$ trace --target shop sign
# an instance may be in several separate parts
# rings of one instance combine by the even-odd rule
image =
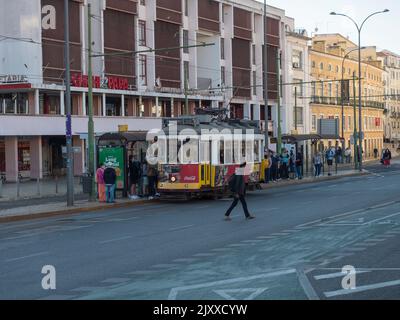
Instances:
[[[127,78],[118,77],[110,76],[106,77],[92,76],[93,88],[100,89],[123,90],[129,90],[129,82]],[[71,85],[75,87],[79,87],[88,88],[89,84],[88,76],[80,74],[71,74]]]
[[[23,75],[3,75],[1,76],[0,77],[0,83],[26,83],[27,81],[27,76]]]

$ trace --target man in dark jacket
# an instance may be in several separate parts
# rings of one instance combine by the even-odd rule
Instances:
[[[234,194],[234,200],[232,204],[228,210],[225,215],[225,221],[231,221],[230,215],[233,210],[237,205],[240,199],[242,204],[246,219],[250,220],[255,218],[254,216],[250,215],[245,198],[246,187],[244,178],[246,163],[243,163],[240,168],[231,178],[229,185],[231,190]]]
[[[109,203],[114,203],[115,189],[116,178],[117,178],[115,169],[110,166],[109,166],[105,169],[104,174],[104,180],[106,187],[106,202]]]

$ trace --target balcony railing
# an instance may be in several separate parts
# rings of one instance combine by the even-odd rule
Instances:
[[[342,101],[340,97],[330,97],[314,96],[312,97],[311,98],[311,103],[314,104],[337,105],[341,105]],[[365,107],[369,107],[373,108],[384,109],[385,107],[385,103],[383,102],[367,100],[363,100],[361,104]],[[358,100],[350,99],[344,102],[345,107],[346,106],[353,106],[355,101],[356,106],[358,106]]]

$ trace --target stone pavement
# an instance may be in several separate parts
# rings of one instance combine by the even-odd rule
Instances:
[[[42,198],[54,196],[59,196],[67,194],[67,187],[66,178],[55,179],[51,177],[37,181],[29,180],[23,180],[19,183],[10,183],[0,184],[0,201],[6,201],[22,199]],[[80,178],[75,176],[74,181],[74,193],[77,195],[82,193],[82,186],[80,183]]]

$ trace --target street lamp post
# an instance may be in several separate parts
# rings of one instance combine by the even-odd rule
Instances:
[[[343,154],[345,148],[344,131],[345,118],[344,113],[344,72],[344,63],[351,53],[358,50],[358,48],[357,48],[350,50],[343,58],[342,63],[342,67],[341,71],[342,75],[341,80],[341,103],[342,111],[341,109],[342,117],[342,137],[343,141],[342,144],[342,152]],[[357,163],[356,159],[358,159],[355,157],[357,148],[356,131],[356,126],[355,124],[354,131],[354,138],[355,152],[354,154],[355,164],[357,167]],[[353,81],[354,91],[354,100],[356,99],[355,88],[355,81]],[[356,124],[356,116],[355,107],[354,109],[354,120]],[[365,50],[365,47],[360,48]],[[353,77],[355,76],[353,73]]]
[[[358,33],[358,54],[359,74],[359,78],[358,76],[359,84],[359,139],[359,170],[362,171],[362,144],[363,140],[362,133],[362,89],[361,66],[361,32],[363,27],[367,20],[374,16],[378,14],[390,12],[387,8],[384,10],[375,12],[366,17],[360,26],[354,19],[349,16],[345,14],[333,12],[329,13],[332,15],[342,16],[347,18],[353,22],[357,29]]]

